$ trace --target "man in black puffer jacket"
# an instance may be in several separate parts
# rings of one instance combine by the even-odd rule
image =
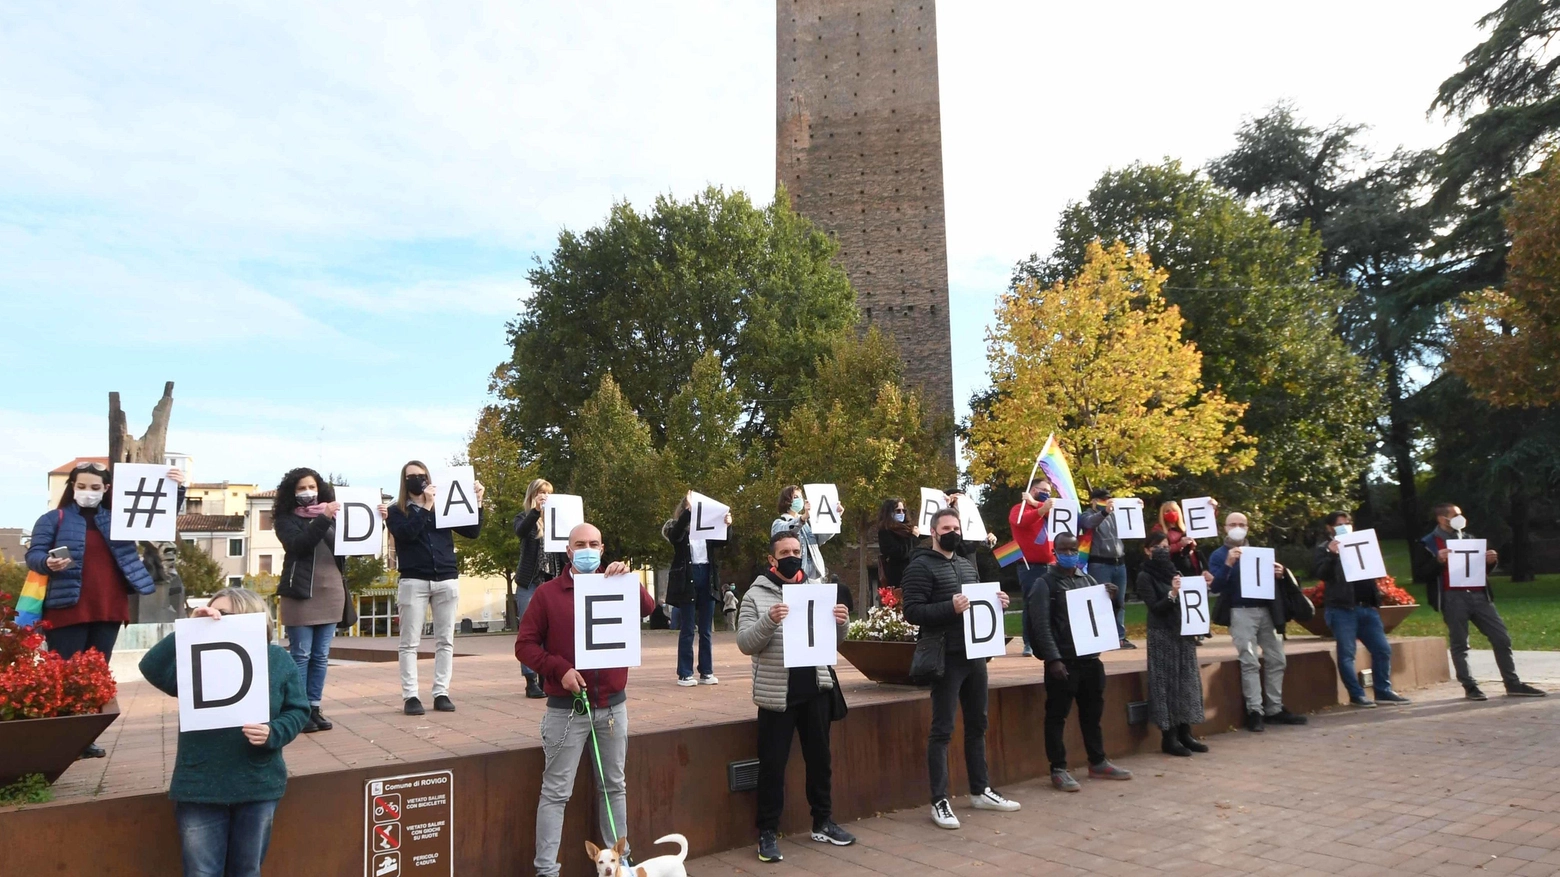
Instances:
[[[976,809],[1018,811],[1020,804],[1007,800],[989,787],[985,751],[988,693],[986,659],[966,658],[961,615],[969,609],[969,600],[963,593],[963,585],[979,582],[975,567],[956,552],[963,540],[958,511],[942,508],[931,518],[932,549],[916,549],[902,574],[903,613],[908,621],[919,626],[920,640],[941,639],[945,656],[945,672],[932,686],[932,718],[927,751],[934,823],[942,828],[957,829],[960,825],[949,804],[947,750],[954,725],[955,702],[962,707],[965,735],[965,757],[971,791],[969,804]],[[1005,593],[999,595],[1004,609],[1009,602]]]

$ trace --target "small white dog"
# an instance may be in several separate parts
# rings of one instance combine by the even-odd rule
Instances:
[[[687,877],[685,862],[688,852],[687,838],[680,834],[670,834],[655,841],[656,845],[675,843],[681,848],[677,854],[656,857],[634,864],[632,871],[622,866],[622,858],[627,839],[622,837],[610,849],[601,849],[588,840],[585,845],[587,852],[596,867],[597,877]]]

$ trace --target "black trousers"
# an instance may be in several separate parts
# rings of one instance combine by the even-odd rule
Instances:
[[[89,648],[94,648],[104,655],[105,660],[111,658],[118,634],[122,625],[118,622],[88,622],[79,624],[69,625],[46,631],[45,636],[49,648],[63,658],[68,659]]]
[[[967,774],[972,794],[981,794],[989,785],[985,749],[988,720],[988,679],[986,659],[968,659],[961,653],[947,654],[945,675],[931,687],[932,719],[928,740],[928,769],[933,803],[948,797],[949,773],[947,752],[955,722],[955,706],[961,707],[964,725],[964,746]]]
[[[793,705],[783,712],[759,709],[757,718],[759,767],[757,791],[757,827],[760,831],[777,829],[783,812],[785,777],[793,736],[799,736],[806,772],[805,790],[814,824],[832,817],[831,791],[832,775],[830,747],[831,695],[825,691],[804,702]]]
[[[1046,705],[1044,731],[1046,751],[1052,769],[1066,769],[1067,755],[1064,739],[1064,728],[1074,700],[1078,704],[1079,721],[1090,765],[1098,765],[1106,760],[1100,723],[1103,713],[1106,682],[1103,664],[1099,657],[1063,659],[1069,677],[1065,680],[1046,679]]]

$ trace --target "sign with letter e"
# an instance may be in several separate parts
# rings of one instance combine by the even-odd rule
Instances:
[[[250,724],[263,724],[271,721],[267,629],[267,617],[263,612],[228,615],[220,619],[202,618],[176,619],[175,624],[176,672],[181,732],[232,728]]]
[[[961,617],[966,654],[968,658],[979,658],[1000,657],[1006,653],[1005,630],[1003,624],[1003,610],[999,599],[1000,583],[970,583],[962,586],[962,592],[971,602]]]
[[[1185,535],[1192,539],[1214,538],[1218,536],[1218,527],[1216,507],[1210,497],[1183,499],[1180,504],[1184,517]]]
[[[574,667],[579,670],[637,667],[641,664],[640,594],[642,586],[638,577],[630,574],[607,576],[600,574],[577,574],[574,578],[575,656]]]
[[[1449,539],[1445,543],[1448,550],[1447,566],[1450,588],[1484,588],[1487,584],[1487,541],[1483,539]]]
[[[838,664],[836,626],[834,611],[838,596],[838,586],[834,584],[789,584],[782,587],[782,600],[788,608],[788,614],[781,624],[784,663],[786,667],[807,667],[832,666]]]
[[[1065,591],[1069,621],[1076,653],[1079,658],[1121,648],[1116,630],[1114,610],[1106,589],[1102,584]]]

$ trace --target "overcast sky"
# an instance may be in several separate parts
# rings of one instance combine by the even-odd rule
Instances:
[[[458,452],[485,396],[488,372],[506,356],[504,325],[528,290],[523,274],[563,229],[596,224],[616,199],[644,207],[659,192],[685,198],[708,183],[744,189],[762,203],[773,192],[775,7],[769,2],[287,2],[87,4],[14,0],[0,6],[0,293],[8,325],[0,367],[0,526],[30,526],[46,502],[44,472],[76,455],[106,453],[106,393],[120,390],[139,434],[166,379],[177,381],[170,448],[193,455],[196,479],[274,483],[295,464],[343,473],[356,485],[391,487],[404,459],[443,460]],[[1378,149],[1439,144],[1449,129],[1425,113],[1436,87],[1480,37],[1474,23],[1496,0],[1315,0],[1305,5],[1212,0],[1099,4],[943,0],[938,17],[956,389],[961,410],[985,382],[984,331],[1013,262],[1050,244],[1058,212],[1108,168],[1172,155],[1196,166],[1228,149],[1240,120],[1288,98],[1311,120],[1365,122]]]

